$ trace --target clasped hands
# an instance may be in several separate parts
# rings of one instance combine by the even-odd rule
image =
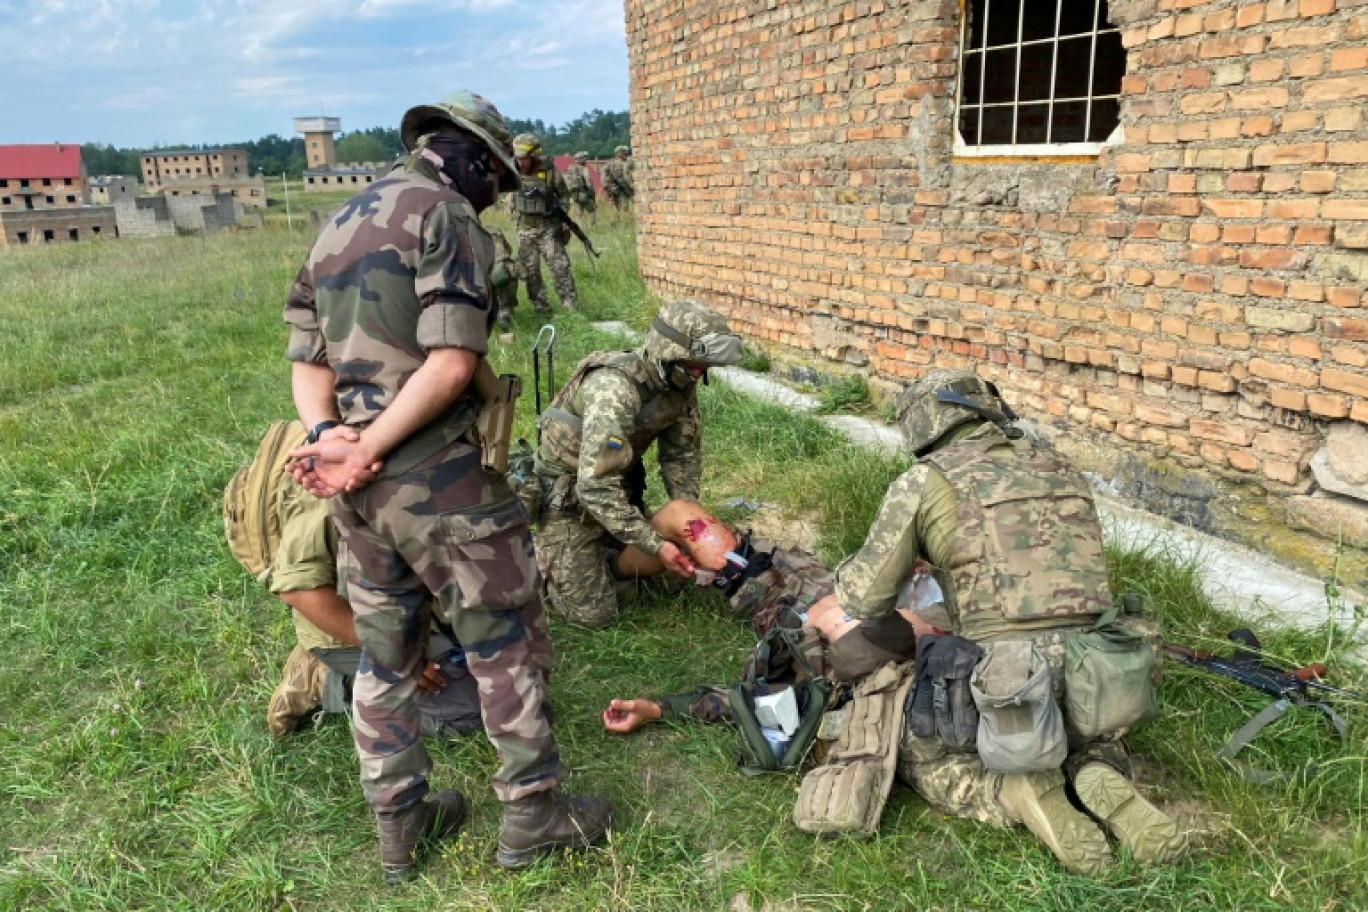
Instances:
[[[322,432],[317,443],[306,445],[290,452],[291,460],[285,467],[293,479],[316,497],[329,498],[339,493],[357,491],[372,481],[385,464],[371,454],[359,432],[343,424]]]

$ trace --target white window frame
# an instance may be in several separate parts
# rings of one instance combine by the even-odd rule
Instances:
[[[990,6],[995,2],[1000,5],[1012,0],[984,0],[985,20],[983,24],[984,48],[979,48],[980,86],[980,103],[976,105],[980,113],[979,134],[982,135],[982,112],[987,107],[1010,107],[1014,108],[1013,133],[1017,132],[1015,110],[1020,106],[1021,48],[1059,42],[1059,15],[1063,3],[1077,3],[1081,0],[1056,0],[1056,24],[1054,37],[1025,41],[1021,39],[1027,0],[1018,0],[1018,28],[1015,43],[987,46]],[[970,34],[968,13],[970,0],[960,0],[961,28],[955,96],[952,155],[957,158],[983,158],[1016,157],[1042,158],[1098,155],[1103,148],[1124,143],[1124,131],[1119,118],[1117,125],[1105,140],[1098,142],[969,144],[960,131],[960,112],[963,96],[966,47]],[[1010,102],[984,105],[981,101],[987,66],[988,50],[1017,48],[1017,68],[1014,74],[1014,99]],[[1087,84],[1089,93],[1081,97],[1056,99],[1053,92],[1058,55],[1057,49],[1051,60],[1051,89],[1048,101],[1050,115],[1056,102],[1089,101],[1114,98],[1120,101],[1119,86],[1117,95],[1091,95],[1096,57],[1097,35],[1120,31],[1116,27],[1096,28],[1098,8],[1105,0],[1091,0],[1094,4],[1094,28],[1089,32],[1064,37],[1073,38],[1091,35]],[[1084,135],[1089,134],[1091,110],[1090,103],[1085,118]],[[1047,117],[1047,133],[1052,127],[1052,116]]]

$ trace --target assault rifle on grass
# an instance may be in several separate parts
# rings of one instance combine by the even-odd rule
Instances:
[[[1328,671],[1322,663],[1314,663],[1295,669],[1285,670],[1264,662],[1261,643],[1250,630],[1242,628],[1231,632],[1227,637],[1237,645],[1231,657],[1227,658],[1164,641],[1161,648],[1166,656],[1182,663],[1229,679],[1272,696],[1274,700],[1239,729],[1218,752],[1218,758],[1229,761],[1240,767],[1246,778],[1255,783],[1264,784],[1283,778],[1280,774],[1235,764],[1235,756],[1268,726],[1293,707],[1312,709],[1324,715],[1342,741],[1346,734],[1345,722],[1332,706],[1322,700],[1312,699],[1311,692],[1324,693],[1368,703],[1368,696],[1327,685],[1321,679]]]

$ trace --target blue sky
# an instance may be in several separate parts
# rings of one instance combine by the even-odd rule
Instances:
[[[405,107],[436,99],[460,87],[489,96],[505,115],[559,124],[593,108],[620,110],[627,108],[628,86],[621,0],[119,0],[0,0],[0,142],[96,142],[135,147],[179,143],[221,143],[292,131],[292,117],[322,114],[341,117],[344,130],[397,124]]]

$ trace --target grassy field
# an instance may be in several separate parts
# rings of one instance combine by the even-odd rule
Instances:
[[[494,755],[483,738],[433,746],[436,785],[461,787],[475,804],[465,834],[399,889],[380,884],[373,826],[359,793],[349,729],[338,717],[277,745],[264,732],[264,706],[293,638],[287,614],[233,563],[221,539],[220,491],[270,420],[290,413],[281,305],[309,238],[284,231],[273,213],[265,232],[143,242],[130,240],[0,253],[0,837],[0,909],[94,910],[574,909],[1311,910],[1368,908],[1364,711],[1350,709],[1351,739],[1342,746],[1311,713],[1291,713],[1259,739],[1254,761],[1292,772],[1288,782],[1257,788],[1214,759],[1217,748],[1265,699],[1229,683],[1171,666],[1162,693],[1164,716],[1133,736],[1145,788],[1195,831],[1194,853],[1176,866],[1145,870],[1127,860],[1097,882],[1064,874],[1030,835],[941,818],[903,787],[896,788],[875,841],[813,841],[789,823],[796,777],[745,778],[735,770],[735,737],[723,727],[658,726],[627,739],[604,735],[597,716],[609,697],[683,689],[733,677],[752,640],[706,592],[645,601],[608,632],[590,633],[552,623],[559,656],[551,691],[575,789],[610,794],[619,809],[610,846],[510,876],[492,862],[499,808],[486,786]],[[828,561],[857,547],[883,489],[902,466],[853,448],[817,423],[713,385],[704,390],[707,501],[718,507],[735,496],[778,504],[766,527],[814,539]],[[593,232],[605,256],[593,266],[574,250],[584,312],[556,315],[560,377],[584,352],[616,343],[588,325],[612,317],[643,328],[653,310],[638,278],[628,224],[603,220]],[[1110,554],[1116,589],[1142,589],[1160,609],[1173,639],[1210,646],[1235,624],[1203,602],[1193,569],[1152,550]],[[1293,663],[1340,658],[1341,641],[1323,632],[1263,631],[1274,654]],[[515,339],[496,346],[498,366],[523,369],[538,322],[525,305],[517,314]],[[1362,673],[1337,663],[1338,683],[1362,687]],[[864,404],[856,389],[832,397],[832,408]],[[520,424],[530,432],[531,395],[524,396]]]

